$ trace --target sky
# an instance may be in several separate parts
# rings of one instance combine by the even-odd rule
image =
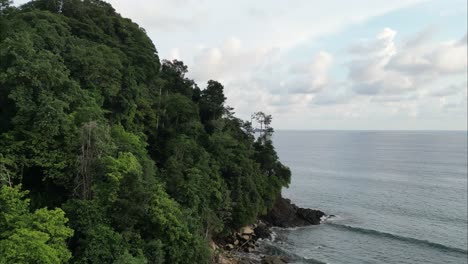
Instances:
[[[109,0],[119,14],[131,19],[145,29],[155,44],[161,59],[181,59],[189,68],[188,77],[194,79],[202,89],[211,78],[224,84],[228,105],[234,108],[237,116],[247,120],[253,112],[262,111],[273,115],[274,129],[315,130],[341,129],[350,130],[467,130],[467,0],[358,0],[349,1],[335,0],[320,1],[310,0],[236,0]],[[14,1],[19,4],[27,1]]]

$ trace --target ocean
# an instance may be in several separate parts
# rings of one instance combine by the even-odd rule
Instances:
[[[467,132],[413,131],[276,131],[273,140],[281,161],[292,169],[292,180],[289,188],[283,190],[283,196],[290,199],[299,206],[319,209],[330,215],[335,215],[317,226],[289,229],[275,229],[275,242],[265,241],[262,246],[267,253],[288,255],[296,263],[400,263],[468,263],[467,208]]]

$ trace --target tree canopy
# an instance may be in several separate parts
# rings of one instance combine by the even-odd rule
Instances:
[[[223,84],[211,79],[203,89],[187,76],[188,68],[182,61],[160,61],[155,46],[140,26],[116,13],[110,4],[99,0],[36,0],[19,7],[12,6],[10,1],[0,1],[0,263],[208,263],[210,256],[207,242],[210,238],[222,236],[235,229],[254,222],[258,216],[266,213],[283,187],[289,184],[291,171],[279,161],[269,135],[256,137],[251,123],[235,117],[231,108],[227,106]],[[262,113],[255,116],[271,136],[271,116]]]

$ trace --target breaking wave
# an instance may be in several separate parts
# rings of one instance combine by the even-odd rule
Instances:
[[[355,232],[368,235],[403,241],[409,243],[416,244],[433,248],[448,252],[455,252],[464,254],[468,254],[468,251],[464,249],[453,247],[425,240],[415,239],[417,238],[406,237],[385,232],[375,230],[356,227],[329,222],[325,223],[330,226],[348,231]]]

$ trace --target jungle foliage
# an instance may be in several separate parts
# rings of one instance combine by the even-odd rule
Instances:
[[[226,105],[223,84],[210,80],[203,90],[186,76],[188,69],[181,61],[160,61],[156,48],[143,29],[129,19],[121,17],[108,3],[98,0],[37,0],[15,8],[8,0],[0,1],[0,263],[208,263],[210,256],[207,241],[211,238],[225,235],[232,230],[254,222],[258,216],[266,213],[284,186],[290,182],[290,170],[279,161],[270,138],[273,131],[268,125],[272,117],[261,113],[255,115],[268,129],[256,137],[251,124],[235,117],[232,109]]]

